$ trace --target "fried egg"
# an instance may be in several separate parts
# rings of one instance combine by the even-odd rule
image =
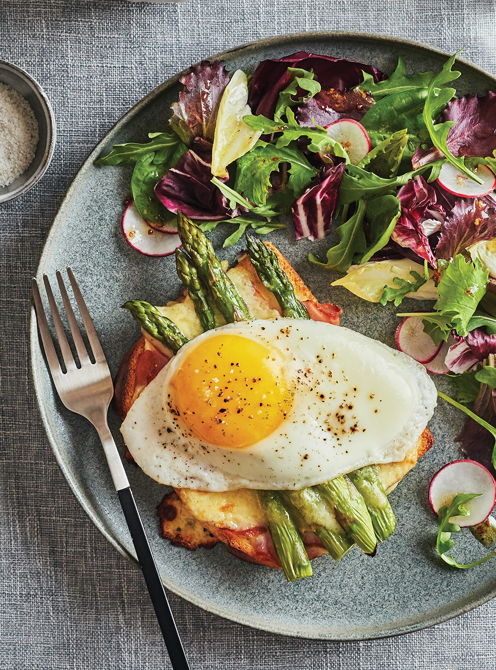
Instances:
[[[297,489],[322,482],[366,465],[401,461],[420,435],[433,413],[437,396],[434,385],[423,367],[408,356],[372,339],[343,327],[309,320],[275,319],[249,321],[231,324],[204,333],[183,346],[134,402],[121,427],[124,440],[135,461],[146,474],[162,484],[207,491],[223,491],[241,488],[264,489]]]

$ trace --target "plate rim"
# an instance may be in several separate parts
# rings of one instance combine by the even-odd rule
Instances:
[[[496,591],[485,594],[474,601],[466,602],[454,610],[408,624],[391,631],[382,631],[367,636],[356,634],[328,636],[323,631],[303,632],[296,627],[292,630],[256,620],[253,616],[245,616],[211,604],[183,589],[180,584],[161,575],[165,586],[174,593],[196,606],[220,617],[255,629],[290,637],[320,640],[332,642],[372,640],[403,635],[428,628],[460,616],[496,598]],[[65,461],[52,427],[50,415],[43,402],[41,375],[44,366],[38,365],[35,358],[41,354],[34,308],[31,304],[30,324],[29,361],[30,374],[33,383],[38,410],[52,451],[57,463],[75,498],[91,521],[113,547],[137,568],[139,567],[135,552],[130,553],[107,528],[93,507],[91,501],[82,490]],[[219,60],[228,62],[233,58],[269,46],[283,46],[295,39],[310,42],[334,38],[352,42],[379,42],[416,48],[427,53],[449,57],[449,53],[421,42],[383,34],[353,31],[313,31],[291,33],[257,40],[234,47],[204,58],[208,60]],[[124,113],[103,135],[83,160],[62,198],[55,214],[40,254],[35,277],[40,278],[41,269],[49,257],[55,234],[62,223],[62,217],[78,181],[93,165],[94,160],[113,133],[118,130],[163,92],[176,84],[181,76],[190,70],[190,65],[154,88]],[[493,81],[496,87],[496,77],[480,67],[464,59],[456,59],[464,66]]]

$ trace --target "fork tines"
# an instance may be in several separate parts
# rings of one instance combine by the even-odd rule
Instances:
[[[56,272],[57,281],[77,357],[75,358],[65,331],[57,303],[54,297],[48,276],[44,275],[43,280],[54,325],[61,356],[61,360],[59,360],[50,331],[37,280],[33,278],[32,287],[33,297],[39,330],[45,353],[52,374],[62,374],[95,363],[102,363],[106,361],[105,357],[89,312],[71,268],[67,267],[67,274],[77,303],[91,351],[88,352],[71,304],[63,278],[60,272]]]

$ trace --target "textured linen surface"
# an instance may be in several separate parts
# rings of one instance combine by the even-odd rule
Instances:
[[[31,388],[27,337],[29,281],[36,269],[39,253],[60,199],[90,148],[131,105],[170,75],[205,56],[261,37],[313,30],[353,30],[383,33],[422,41],[450,52],[465,46],[465,58],[496,74],[496,5],[493,0],[385,0],[381,2],[325,0],[190,0],[181,5],[133,3],[121,0],[0,0],[0,58],[23,66],[43,84],[53,104],[58,123],[58,140],[52,164],[40,184],[14,202],[0,205],[1,259],[2,388],[0,442],[0,669],[11,670],[156,670],[170,667],[140,573],[106,543],[78,505],[55,463],[40,421]],[[193,669],[303,670],[400,670],[495,670],[496,601],[437,627],[399,638],[353,643],[331,643],[284,638],[224,621],[171,595],[171,601]]]

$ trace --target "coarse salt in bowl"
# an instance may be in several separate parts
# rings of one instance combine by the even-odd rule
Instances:
[[[52,157],[56,138],[55,120],[51,106],[42,88],[33,78],[20,68],[4,61],[0,61],[0,87],[4,109],[17,107],[16,113],[9,119],[4,119],[3,131],[9,135],[5,141],[0,143],[0,148],[18,151],[19,155],[14,158],[0,154],[0,185],[0,203],[13,199],[30,189],[44,175]],[[23,102],[18,96],[22,96]],[[19,105],[13,105],[17,101]]]

